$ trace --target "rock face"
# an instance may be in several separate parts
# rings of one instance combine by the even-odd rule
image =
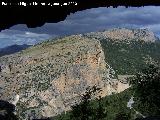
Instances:
[[[14,54],[6,56],[0,58],[1,69],[0,76],[0,99],[5,100],[10,102],[14,100],[16,95],[19,94],[19,100],[17,104],[17,113],[21,119],[36,118],[40,118],[54,116],[61,113],[61,112],[69,110],[71,105],[78,103],[80,97],[85,91],[88,86],[92,86],[96,85],[102,88],[102,92],[99,93],[102,97],[111,94],[116,91],[113,86],[113,82],[114,72],[112,68],[104,61],[105,57],[103,52],[99,41],[94,39],[89,39],[80,35],[75,35],[67,37],[55,41],[45,42],[41,44],[29,48],[21,52]]]

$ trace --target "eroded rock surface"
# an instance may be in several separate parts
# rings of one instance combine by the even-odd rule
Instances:
[[[87,87],[96,85],[102,88],[102,92],[100,94],[102,97],[110,94],[115,91],[113,85],[113,81],[114,73],[110,66],[105,62],[105,58],[99,41],[94,39],[89,39],[80,35],[75,35],[63,38],[56,41],[45,42],[41,44],[34,46],[16,54],[5,56],[0,58],[1,67],[0,78],[0,99],[12,102],[14,98],[17,93],[19,96],[19,100],[17,104],[17,113],[21,119],[36,118],[49,117],[54,116],[70,109],[70,106],[75,104],[79,102],[80,95],[84,93]]]

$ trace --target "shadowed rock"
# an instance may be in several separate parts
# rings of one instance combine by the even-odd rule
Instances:
[[[17,116],[13,113],[15,110],[15,106],[12,104],[6,101],[2,100],[0,100],[0,120],[18,120]]]

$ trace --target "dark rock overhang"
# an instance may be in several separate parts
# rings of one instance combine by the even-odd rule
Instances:
[[[160,5],[160,1],[156,0],[112,0],[72,0],[66,1],[68,0],[55,1],[53,2],[53,0],[48,1],[44,0],[36,0],[38,1],[37,3],[43,2],[47,3],[52,2],[50,3],[58,2],[61,4],[62,3],[74,1],[74,3],[77,3],[77,5],[71,4],[67,6],[25,6],[27,7],[14,5],[7,6],[3,6],[1,5],[2,3],[0,1],[0,31],[6,29],[7,29],[14,25],[19,24],[25,24],[30,28],[39,27],[45,24],[46,23],[54,23],[65,20],[65,19],[70,13],[74,13],[74,12],[92,8],[103,7],[111,7],[109,6],[116,7],[120,6],[131,7],[141,7],[150,5],[151,6],[156,5],[156,6]],[[28,0],[27,2],[33,2],[33,0],[32,1]],[[11,1],[13,0],[9,0]]]

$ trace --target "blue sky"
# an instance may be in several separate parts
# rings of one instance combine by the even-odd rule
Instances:
[[[141,28],[147,28],[152,31],[158,36],[160,36],[160,7],[158,6],[147,6],[143,7],[132,7],[128,8],[122,7],[115,8],[111,7],[110,8],[104,7],[88,9],[86,10],[77,12],[73,14],[68,15],[66,19],[57,23],[47,23],[44,25],[40,27],[34,28],[27,28],[27,26],[23,24],[19,24],[14,26],[9,29],[4,30],[0,32],[0,48],[10,45],[15,44],[34,44],[38,42],[40,42],[46,39],[58,36],[68,35],[82,33],[97,31],[117,27]]]

